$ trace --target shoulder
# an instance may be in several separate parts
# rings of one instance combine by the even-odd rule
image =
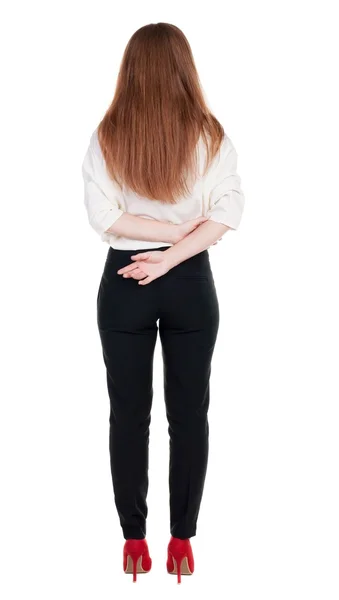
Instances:
[[[219,147],[217,151],[212,160],[208,170],[209,173],[213,174],[217,173],[220,169],[223,170],[230,161],[237,157],[236,149],[231,138],[225,133],[222,139]]]
[[[220,145],[220,147],[218,153],[220,159],[226,159],[229,154],[232,153],[236,153],[236,150],[233,142],[231,138],[225,133]]]
[[[98,132],[98,126],[91,133],[89,138],[88,145],[86,153],[86,160],[89,161],[92,167],[100,171],[104,170],[106,165],[105,161],[99,141]]]
[[[104,159],[99,142],[98,135],[98,127],[89,135],[87,146],[85,153],[82,164],[82,169],[84,174],[90,173],[91,176],[102,177],[105,172],[105,163]]]
[[[93,154],[101,158],[102,154],[102,153],[99,141],[98,134],[98,128],[97,126],[90,136],[89,143],[89,148]]]

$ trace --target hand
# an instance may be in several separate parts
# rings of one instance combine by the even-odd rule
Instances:
[[[139,280],[139,284],[143,285],[147,284],[168,272],[170,270],[171,266],[164,252],[155,250],[155,251],[142,252],[131,256],[131,258],[134,262],[118,270],[117,273],[122,275],[127,278],[130,277]]]
[[[197,228],[202,223],[209,219],[208,217],[204,216],[200,216],[200,217],[193,219],[187,221],[174,226],[175,230],[174,231],[174,236],[173,243],[176,243],[180,241]]]
[[[213,243],[212,245],[215,245],[216,244],[223,239],[222,237],[220,238]]]

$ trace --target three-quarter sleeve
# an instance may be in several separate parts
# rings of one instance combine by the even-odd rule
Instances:
[[[230,138],[225,137],[215,158],[215,162],[211,171],[207,216],[212,220],[226,225],[233,229],[237,229],[241,220],[244,208],[245,199],[240,176],[237,171],[237,152]]]
[[[105,163],[99,147],[95,131],[91,137],[90,142],[82,163],[82,173],[84,185],[84,202],[90,224],[99,235],[103,241],[109,241],[109,236],[106,232],[124,212],[119,201],[119,194],[114,183],[108,176]]]

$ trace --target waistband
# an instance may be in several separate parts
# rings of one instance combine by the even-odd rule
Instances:
[[[116,249],[110,246],[107,253],[106,263],[124,264],[130,261],[130,256],[135,255],[140,253],[156,251],[164,251],[170,248],[172,246],[163,246],[147,248],[137,249]],[[183,261],[177,266],[184,265],[205,266],[209,268],[210,266],[210,262],[208,249],[206,249],[188,258]]]
[[[131,249],[120,249],[114,248],[110,245],[107,253],[112,255],[114,254],[118,256],[119,255],[128,254],[128,255],[132,254],[136,254],[141,252],[158,251],[163,251],[168,249],[172,246],[168,246],[151,247],[147,248]]]

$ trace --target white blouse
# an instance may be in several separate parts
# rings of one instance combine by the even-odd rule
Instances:
[[[198,144],[198,176],[189,197],[179,199],[176,205],[167,204],[140,196],[123,185],[122,189],[109,176],[95,129],[90,138],[88,147],[82,163],[82,173],[84,184],[84,202],[90,224],[104,242],[116,249],[129,249],[133,250],[173,245],[166,240],[160,242],[132,239],[106,232],[124,212],[142,217],[178,224],[202,215],[207,216],[212,220],[227,225],[233,229],[237,229],[241,220],[245,200],[240,177],[237,171],[237,153],[230,137],[225,137],[205,176],[201,175],[205,164],[206,150],[201,137]]]

